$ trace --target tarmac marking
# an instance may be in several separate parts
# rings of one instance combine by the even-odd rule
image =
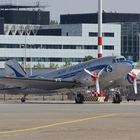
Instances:
[[[22,129],[12,130],[0,132],[0,136],[4,135],[8,135],[16,133],[24,132],[37,131],[41,130],[42,129],[50,128],[51,127],[64,125],[68,124],[72,124],[81,122],[91,120],[103,118],[106,118],[115,116],[119,115],[116,113],[111,113],[113,114],[108,114],[97,116],[89,117],[81,119],[74,120],[70,121],[61,122],[45,125],[44,125],[36,127]]]

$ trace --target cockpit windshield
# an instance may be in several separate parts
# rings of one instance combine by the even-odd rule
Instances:
[[[125,61],[126,60],[125,57],[121,56],[122,57],[118,57],[114,58],[112,62],[114,63],[121,62]]]

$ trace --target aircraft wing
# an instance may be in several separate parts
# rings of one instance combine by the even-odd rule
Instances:
[[[52,80],[40,78],[29,78],[21,77],[19,78],[15,77],[17,78],[13,77],[0,77],[0,84],[3,85],[11,87],[15,87],[30,88],[35,88],[49,90],[55,90],[63,88],[69,88],[81,86],[79,85],[81,84],[74,81],[62,81],[58,79]]]

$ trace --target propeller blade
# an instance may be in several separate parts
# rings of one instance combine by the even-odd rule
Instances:
[[[84,69],[85,72],[92,76],[92,73],[86,69]]]
[[[100,94],[100,90],[99,79],[102,74],[104,70],[104,68],[100,71],[99,72],[97,76],[98,78],[96,80],[96,90],[98,94]]]
[[[99,83],[99,79],[97,77],[96,82],[96,90],[98,94],[100,94],[100,90]]]
[[[134,87],[134,91],[136,95],[137,93],[137,79],[135,77],[133,85]]]
[[[131,73],[131,72],[127,74],[132,77],[135,75]]]
[[[99,71],[98,76],[99,78],[101,74],[102,74],[104,70],[104,67],[101,71]]]

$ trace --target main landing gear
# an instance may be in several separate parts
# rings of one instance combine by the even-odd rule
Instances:
[[[84,102],[84,95],[80,93],[77,93],[75,97],[75,103],[78,104],[83,104]]]
[[[111,103],[117,103],[118,104],[122,102],[122,98],[119,92],[117,91],[113,96],[113,102]]]

